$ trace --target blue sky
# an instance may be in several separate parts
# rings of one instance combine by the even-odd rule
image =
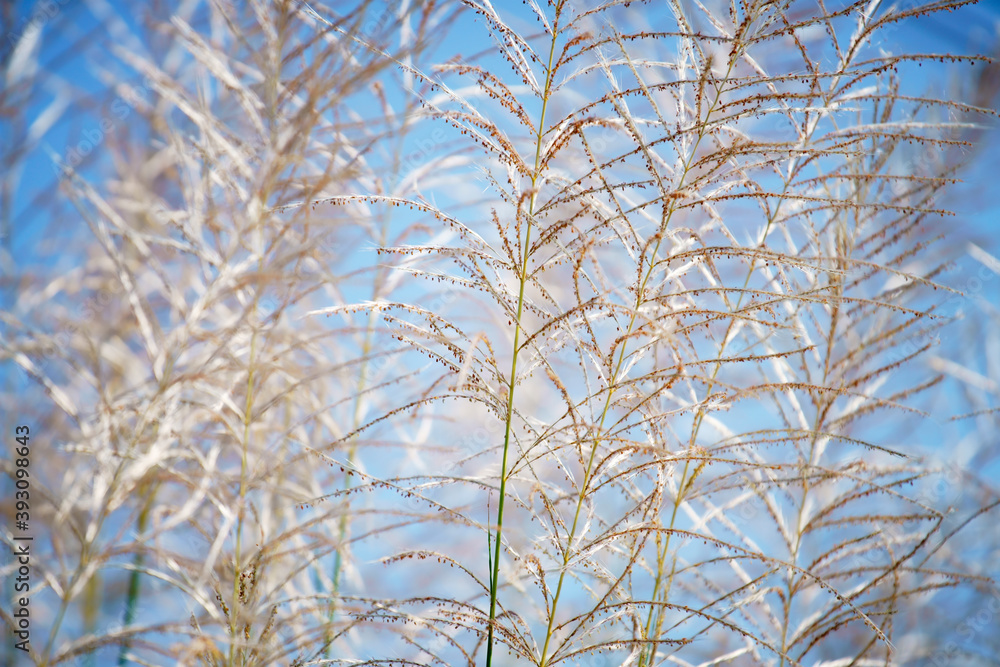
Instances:
[[[46,10],[28,11],[35,3],[17,2],[19,17],[8,25],[2,49],[21,44],[13,60],[24,77],[34,74],[38,83],[26,92],[12,89],[17,100],[27,104],[22,128],[8,122],[0,123],[0,144],[5,155],[24,141],[28,153],[11,180],[17,185],[8,201],[11,237],[3,243],[13,254],[1,266],[5,275],[15,275],[33,266],[40,273],[61,274],[74,268],[78,253],[60,253],[69,238],[90,239],[90,232],[59,189],[55,158],[72,162],[82,157],[78,168],[84,177],[99,180],[100,170],[110,167],[108,146],[110,138],[129,131],[131,141],[141,141],[132,118],[132,105],[153,99],[141,77],[110,52],[112,45],[142,57],[153,58],[151,46],[143,43],[135,5],[119,2],[78,2],[55,0],[38,4]],[[921,17],[885,33],[881,48],[891,52],[916,49],[945,53],[1000,53],[1000,0],[989,0],[953,12]],[[955,187],[941,204],[957,212],[947,223],[952,233],[974,242],[994,256],[1000,256],[1000,236],[996,231],[1000,202],[992,187],[1000,161],[1000,153],[989,146],[1000,136],[995,129],[973,136],[980,143],[967,150],[972,162],[960,175],[965,182]],[[954,66],[936,63],[899,69],[905,93],[955,95],[948,87],[956,82]],[[959,259],[949,279],[970,295],[956,303],[967,312],[998,306],[1000,289],[978,289],[975,276],[982,265],[967,254]],[[482,38],[482,26],[473,27],[465,17],[439,46],[440,55],[490,53]],[[977,90],[987,90],[990,82],[1000,80],[1000,72],[978,65],[967,70],[984,82]],[[133,88],[108,91],[109,79],[125,76]],[[27,381],[6,362],[0,374],[8,380]],[[18,295],[12,289],[2,291],[3,307],[12,308]],[[415,133],[408,140],[411,146],[419,146],[423,136]],[[984,103],[995,104],[997,90]],[[31,130],[28,139],[14,131]],[[22,37],[36,27],[35,37]],[[377,4],[370,15],[380,16]]]
[[[148,58],[149,46],[142,43],[136,19],[142,6],[116,1],[87,3],[68,0],[51,0],[39,3],[23,1],[15,2],[17,19],[5,26],[6,38],[0,48],[9,49],[26,31],[25,26],[40,26],[39,37],[33,49],[22,48],[23,62],[37,62],[38,82],[28,96],[25,117],[36,131],[44,127],[44,132],[32,136],[14,196],[10,200],[11,247],[21,263],[31,257],[46,228],[52,223],[38,204],[52,199],[57,185],[53,154],[67,160],[81,154],[85,160],[81,172],[86,175],[105,158],[100,145],[90,150],[93,143],[103,144],[106,128],[115,133],[128,123],[128,99],[107,92],[107,75],[124,71],[107,50],[112,44]],[[920,18],[885,33],[884,47],[891,52],[913,46],[945,53],[989,53],[997,48],[1000,20],[1000,0],[990,0],[950,13],[942,13]],[[941,88],[951,79],[943,66],[915,68],[904,76],[904,86],[915,94]],[[454,30],[441,52],[480,52],[483,43],[462,44],[475,30]],[[0,143],[5,154],[20,140],[10,122],[0,125]],[[985,210],[978,206],[965,212],[979,219]],[[973,174],[966,174],[971,187],[979,189]],[[142,92],[142,79],[136,75],[133,84]],[[984,174],[992,171],[986,164],[977,172]],[[962,196],[955,203],[972,202],[968,196]],[[978,159],[990,160],[981,152]]]
[[[141,40],[136,17],[142,8],[133,3],[68,1],[47,3],[55,10],[35,23],[40,27],[34,47],[20,41],[24,25],[20,18],[7,27],[2,49],[22,44],[15,62],[23,64],[24,76],[31,76],[31,63],[37,61],[37,85],[23,94],[15,92],[16,99],[25,101],[24,127],[0,121],[0,147],[5,157],[25,139],[24,131],[36,128],[26,145],[27,155],[12,182],[16,185],[8,201],[10,233],[3,246],[12,254],[0,266],[7,279],[29,268],[54,274],[72,269],[79,256],[77,244],[63,256],[58,251],[73,239],[90,239],[90,232],[59,191],[53,155],[68,161],[75,151],[84,156],[80,172],[99,183],[101,170],[109,167],[108,137],[134,129],[130,100],[124,91],[108,91],[108,78],[128,71],[108,50],[111,43],[139,55],[149,56],[150,50]],[[922,18],[889,33],[883,47],[891,51],[911,47],[948,53],[995,52],[1000,44],[1000,0],[993,0],[952,13]],[[1000,257],[1000,235],[996,232],[1000,207],[994,185],[999,153],[993,143],[1000,137],[996,131],[982,133],[983,144],[969,149],[973,164],[961,174],[965,180],[944,203],[959,214],[951,222],[956,233],[978,241],[988,252]],[[971,309],[1000,305],[1000,289],[974,289],[973,278],[980,265],[969,255],[961,259],[952,275],[956,285],[970,293],[960,306]],[[955,80],[943,64],[902,69],[904,89],[916,95],[934,88],[936,93]],[[439,47],[445,58],[454,52],[475,53],[484,49],[474,30],[455,29],[453,38]],[[2,292],[2,308],[11,308],[17,299],[16,287],[8,286]],[[153,97],[134,72],[131,79],[140,101]],[[34,2],[15,3],[22,19],[31,15]],[[0,372],[8,382],[12,379],[11,365],[4,363]],[[995,73],[982,77],[984,90],[991,76],[999,76]],[[12,82],[10,76],[4,81],[8,93]],[[420,135],[411,138],[412,144],[419,144]],[[995,94],[987,103],[995,104]],[[983,335],[996,336],[991,330]]]
[[[71,161],[82,158],[78,168],[84,177],[98,181],[101,170],[110,167],[108,146],[113,137],[129,131],[131,141],[142,141],[131,121],[133,104],[153,99],[142,78],[109,51],[112,46],[151,59],[152,48],[142,41],[138,18],[143,7],[123,2],[81,2],[54,0],[39,4],[18,2],[14,20],[7,24],[2,49],[16,48],[5,81],[5,92],[25,109],[22,126],[8,121],[0,123],[0,145],[6,157],[22,146],[27,154],[7,176],[11,188],[5,201],[10,235],[3,244],[12,253],[0,267],[9,278],[31,267],[41,273],[61,273],[74,269],[77,253],[60,253],[69,238],[88,239],[91,233],[58,188],[56,159]],[[1000,0],[988,0],[956,11],[918,18],[886,33],[881,47],[892,52],[916,48],[944,53],[1000,53]],[[950,233],[973,241],[995,257],[1000,255],[1000,234],[996,233],[1000,204],[993,185],[1000,158],[993,145],[1000,136],[995,129],[970,135],[978,144],[966,149],[972,162],[960,175],[965,181],[953,189],[942,204],[958,214],[947,222]],[[916,96],[926,92],[954,96],[955,66],[938,64],[900,68],[903,91]],[[1000,290],[976,287],[975,274],[983,265],[967,254],[960,258],[951,276],[956,286],[971,293],[958,304],[967,310],[998,306]],[[488,45],[477,36],[483,33],[461,22],[439,46],[442,59],[456,53],[482,53]],[[982,83],[972,89],[985,93],[982,104],[995,104],[997,91],[989,86],[1000,79],[1000,67],[962,66]],[[123,75],[132,83],[132,93],[125,88],[109,91],[107,82]],[[12,308],[18,295],[14,289],[2,290],[3,307]],[[34,75],[36,83],[28,90],[20,90],[16,83]],[[417,133],[408,140],[416,147],[423,137]],[[4,363],[2,375],[8,376],[11,366]]]

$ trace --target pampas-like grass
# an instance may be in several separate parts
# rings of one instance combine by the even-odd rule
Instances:
[[[923,363],[952,322],[939,306],[950,293],[941,194],[956,178],[962,130],[991,113],[961,100],[930,98],[905,86],[900,73],[932,59],[976,66],[982,57],[881,52],[878,36],[902,22],[967,3],[947,0],[903,9],[872,3],[722,2],[495,4],[472,1],[351,8],[296,2],[205,5],[206,16],[174,16],[149,26],[168,37],[172,58],[115,52],[152,93],[131,122],[149,137],[114,147],[114,173],[98,184],[64,163],[59,176],[90,235],[67,276],[35,276],[5,319],[3,354],[36,389],[33,520],[37,544],[33,664],[369,665],[791,665],[948,664],[947,639],[928,622],[1000,596],[988,575],[959,557],[971,525],[996,519],[995,484],[933,464],[916,445],[935,422],[933,390],[942,380]],[[946,476],[953,490],[978,480],[974,499],[932,492]]]

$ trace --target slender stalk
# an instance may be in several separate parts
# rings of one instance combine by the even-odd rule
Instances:
[[[627,342],[635,328],[640,308],[645,302],[644,296],[646,287],[656,265],[656,261],[663,239],[662,233],[669,225],[676,210],[676,200],[672,199],[661,223],[660,234],[651,252],[649,264],[638,287],[634,304],[619,353],[615,368],[609,380],[605,402],[595,435],[577,500],[576,508],[563,557],[563,561],[549,616],[545,640],[543,645],[541,667],[546,667],[548,660],[547,650],[551,639],[558,604],[563,586],[580,515],[591,479],[591,475],[605,422],[609,413],[615,390],[626,356]],[[699,123],[699,130],[697,138],[686,160],[677,189],[682,190],[700,145],[705,136],[708,120],[721,98],[721,90],[717,87],[714,99],[706,114],[705,122]],[[735,64],[735,55],[729,60],[729,67],[723,79],[727,80]],[[674,507],[674,519],[678,509]],[[685,477],[688,472],[685,466]]]
[[[334,555],[334,560],[331,574],[333,587],[331,594],[331,600],[327,613],[328,624],[324,634],[323,656],[328,659],[332,636],[330,628],[334,620],[336,609],[336,601],[339,597],[343,558],[342,554],[348,531],[348,519],[347,492],[351,487],[351,475],[345,475],[343,490],[345,494],[345,507],[338,521],[338,545]],[[368,362],[367,358],[371,351],[374,332],[374,324],[375,312],[371,311],[369,315],[365,336],[362,348],[362,357],[366,359],[361,363],[357,392],[354,403],[352,419],[352,431],[357,429],[360,424],[360,418],[361,396],[365,388],[365,379],[368,367]],[[347,461],[353,469],[357,455],[357,439],[353,438],[348,452]],[[380,292],[380,281],[376,281],[376,286],[374,292],[377,297]]]
[[[250,321],[252,328],[248,364],[242,445],[238,513],[234,549],[234,574],[232,604],[230,623],[229,666],[235,667],[235,647],[237,640],[237,624],[242,611],[239,593],[243,571],[242,558],[242,536],[246,507],[248,456],[250,445],[252,417],[254,398],[255,368],[258,338],[260,329],[257,316],[261,293],[259,288],[255,289],[250,311]],[[277,91],[281,65],[279,56],[284,38],[284,30],[277,30],[275,34],[276,43],[270,51],[269,71],[266,83],[267,89],[268,140],[272,148],[277,145],[278,134],[276,123],[278,108]],[[259,254],[257,262],[257,275],[263,275],[266,243],[264,237],[265,218],[261,217],[253,221],[252,232],[260,235]],[[262,204],[267,202],[271,194],[271,186],[273,175],[269,174],[259,188],[257,195]]]
[[[567,546],[563,554],[563,561],[549,616],[540,667],[545,667],[548,663],[548,647],[551,641],[556,613],[571,555],[571,547],[574,541],[582,507],[590,481],[603,427],[609,413],[615,390],[626,356],[626,342],[635,329],[640,308],[646,302],[643,296],[656,264],[655,260],[663,240],[662,234],[657,240],[650,256],[650,261],[636,292],[636,298],[614,370],[610,378],[605,401],[578,495],[574,517],[567,540]],[[684,166],[683,172],[677,189],[682,189],[700,144],[704,137],[708,119],[722,96],[719,89],[706,115],[706,122],[700,124],[698,136]],[[671,200],[668,211],[664,216],[660,232],[667,228],[676,209],[675,200]],[[727,73],[723,80],[727,80],[735,63],[735,58],[731,58]]]
[[[241,463],[237,523],[234,548],[234,576],[232,602],[232,607],[230,611],[230,628],[229,663],[230,667],[235,665],[235,650],[237,639],[237,623],[240,612],[239,586],[242,573],[241,552],[242,532],[245,513],[245,505],[247,490],[247,473],[250,436],[251,414],[253,406],[254,360],[256,353],[257,332],[255,328],[251,338],[249,356],[245,406],[244,411],[244,430],[242,442]],[[257,299],[255,294],[251,316],[256,313]]]
[[[552,79],[552,65],[558,34],[558,20],[562,4],[561,0],[556,7],[556,15],[553,24],[540,117],[537,132],[533,174],[531,180],[532,193],[530,197],[519,277],[519,290],[516,315],[514,322],[514,338],[512,346],[512,358],[509,378],[504,440],[501,468],[496,532],[491,559],[490,600],[486,666],[491,667],[493,650],[494,630],[498,591],[500,555],[510,442],[517,370],[525,289],[528,279],[528,263],[533,218],[537,199],[537,188],[546,115]]]
[[[324,633],[323,658],[329,658],[332,636],[329,629],[335,619],[336,601],[339,596],[343,565],[343,546],[346,542],[349,529],[348,515],[349,509],[349,497],[346,492],[352,487],[352,476],[345,475],[343,488],[345,508],[338,522],[338,547],[335,552],[331,575],[333,584],[332,597],[327,616],[328,626]],[[369,311],[361,352],[362,360],[359,370],[359,377],[352,412],[351,432],[356,431],[361,425],[361,399],[366,389],[370,355],[374,347],[376,311]],[[372,292],[372,302],[377,301],[382,296],[385,285],[385,271],[379,270],[376,275]],[[393,174],[398,175],[405,136],[405,132],[399,134],[397,150],[393,152],[394,158]],[[379,232],[378,247],[383,247],[388,243],[389,227],[389,219],[384,215]],[[356,436],[351,441],[346,458],[352,469],[356,463],[358,446]]]
[[[71,599],[65,595],[61,599],[55,619],[51,626],[47,643],[39,664],[43,667],[49,664],[55,640],[60,630]],[[141,550],[135,560],[136,567],[130,578],[127,607],[133,607],[133,616],[123,624],[126,629],[134,619],[134,610],[138,597],[138,580],[141,575],[138,571],[144,561]],[[92,542],[84,540],[81,546],[81,553],[78,566],[65,591],[73,591],[80,578],[87,569]],[[152,496],[138,518],[140,535],[148,521],[148,512],[152,506]],[[94,534],[99,536],[105,520],[109,515],[106,510],[108,498],[104,498],[105,505],[98,516],[97,529]],[[114,474],[110,488],[116,486],[125,467],[126,456],[119,464]],[[127,449],[130,454],[137,444],[139,432],[135,432],[135,437],[127,444]],[[167,376],[173,370],[173,361],[172,357],[167,364]],[[142,416],[143,423],[149,415],[147,411]],[[123,646],[123,654],[128,646]],[[135,592],[133,597],[133,583],[135,587]],[[162,392],[164,384],[159,388]]]
[[[141,573],[145,560],[145,553],[142,549],[136,552],[133,562],[133,568],[130,574],[127,592],[125,609],[122,624],[124,629],[128,629],[134,621],[140,591]],[[148,525],[149,515],[153,507],[156,494],[156,487],[149,492],[146,501],[136,521],[136,530],[140,536],[144,533]],[[122,667],[128,664],[127,654],[131,647],[131,642],[127,636],[123,641],[119,652],[118,665]]]
[[[255,362],[257,355],[257,343],[260,329],[256,320],[260,297],[260,289],[256,289],[250,308],[250,319],[252,330],[248,359],[248,367],[243,420],[244,426],[241,448],[241,463],[237,523],[235,536],[233,569],[234,573],[232,604],[230,612],[230,626],[231,640],[229,646],[229,666],[235,667],[235,648],[237,640],[237,623],[241,612],[239,590],[242,573],[242,534],[246,508],[248,457],[250,446],[252,414],[254,404]],[[264,271],[264,251],[262,242],[257,265],[258,276]],[[262,223],[258,220],[257,225],[259,233],[263,234]],[[260,200],[267,201],[263,195]]]
[[[674,501],[670,524],[662,549],[659,549],[657,558],[658,568],[654,584],[654,592],[651,600],[655,602],[660,595],[659,590],[662,580],[662,565],[668,553],[672,531],[675,525],[678,510],[683,498],[683,492],[690,484],[688,477],[690,469],[690,461],[686,461],[679,486],[679,492]],[[786,198],[791,181],[791,173],[788,179],[784,179],[783,187],[774,208],[767,219],[760,243],[763,244],[771,229]],[[658,636],[662,625],[662,612],[657,612],[651,605],[647,620],[645,637]],[[735,306],[731,312],[738,312],[742,305],[751,278],[757,267],[758,258],[752,258]],[[703,410],[698,410],[695,416],[689,446],[693,447],[697,439],[705,414]],[[721,358],[725,353],[736,320],[730,319],[719,347],[717,358]],[[673,578],[676,572],[677,558],[675,553],[662,595],[665,600],[671,589]],[[721,368],[721,362],[716,362],[708,381],[705,395],[710,395],[716,384],[716,380]],[[639,667],[646,667],[652,660],[655,648],[651,646],[648,652],[644,651],[638,663]],[[819,126],[811,123],[803,142],[809,142]],[[654,614],[657,618],[655,634],[651,636]],[[736,61],[732,59],[726,77],[727,79]],[[718,101],[718,96],[709,111],[715,108]]]

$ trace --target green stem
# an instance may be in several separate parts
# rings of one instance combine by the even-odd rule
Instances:
[[[683,494],[679,492],[675,499],[671,519],[662,549],[659,550],[657,561],[661,566],[668,552],[672,533]],[[742,304],[746,288],[756,267],[756,257],[751,262],[735,307],[732,312],[738,311]],[[658,636],[662,621],[662,613],[657,613],[656,608],[651,605],[646,626],[646,637],[650,636],[654,615],[657,619],[656,626]],[[788,186],[786,182],[774,212],[769,216],[761,243],[765,239],[776,218]],[[694,446],[704,418],[704,410],[699,410],[696,415],[692,429],[692,435],[688,445]],[[659,589],[663,581],[662,566],[658,568],[651,600],[655,602],[660,595]],[[730,320],[720,346],[718,357],[722,358],[735,322]],[[667,581],[662,594],[665,600],[671,588],[677,562],[675,554]],[[716,362],[707,386],[706,395],[710,395],[715,385],[716,378],[721,368],[721,362]],[[655,647],[651,647],[640,658],[639,667],[644,667],[652,662]],[[687,478],[691,462],[687,460],[678,489],[682,491],[689,482]],[[736,62],[736,53],[730,59],[727,73],[723,80],[727,80]],[[706,117],[706,122],[721,97],[721,90],[717,89],[717,95]]]
[[[658,553],[658,569],[651,600],[656,601],[662,581],[662,564],[669,550],[670,538],[683,494],[679,493],[675,499],[671,520],[663,548]],[[775,222],[791,182],[786,179],[773,212],[769,216],[760,242],[762,246]],[[757,259],[753,257],[735,306],[731,312],[739,311],[746,293],[746,289],[757,265]],[[689,445],[694,446],[704,418],[704,410],[699,410],[695,417]],[[651,605],[646,628],[646,637],[650,636],[654,614],[657,618],[657,637],[662,626],[662,613],[657,613]],[[707,385],[706,396],[710,395],[715,386],[717,376],[721,368],[721,361],[716,361]],[[735,322],[731,319],[720,344],[718,358],[723,357]],[[672,586],[672,581],[676,572],[677,558],[675,554],[662,596],[665,600]],[[644,667],[651,664],[655,648],[651,647],[648,652],[644,652],[638,663],[639,667]],[[690,483],[687,479],[690,460],[685,465],[680,484],[678,488],[682,491]],[[805,137],[805,141],[809,141],[817,126],[815,124]],[[730,73],[735,63],[735,59],[731,59],[729,69]],[[709,115],[718,100],[718,96],[709,111]]]
[[[242,573],[242,535],[245,512],[247,489],[248,456],[250,445],[255,374],[255,359],[257,351],[258,328],[256,318],[260,296],[260,289],[255,290],[250,313],[250,320],[253,327],[248,359],[248,370],[246,388],[246,397],[244,409],[244,429],[242,441],[241,463],[237,523],[235,536],[233,569],[234,573],[232,604],[230,611],[230,636],[228,664],[232,667],[236,664],[237,625],[241,611],[241,602],[239,598],[239,590]],[[264,259],[262,254],[258,261],[258,275],[263,271]]]
[[[338,543],[334,556],[334,561],[331,574],[333,586],[331,603],[328,608],[328,626],[324,633],[323,658],[329,659],[332,636],[330,629],[335,618],[336,602],[339,596],[341,575],[343,567],[343,551],[349,531],[348,513],[349,507],[349,497],[347,493],[352,488],[352,476],[345,475],[343,488],[345,508],[338,522]],[[369,357],[374,346],[376,311],[370,311],[361,352],[363,360],[360,366],[358,383],[352,413],[351,432],[357,431],[361,424],[361,399],[366,387],[366,381],[369,365]],[[372,302],[378,301],[382,294],[385,284],[385,273],[379,270],[376,274],[372,295]],[[398,136],[398,148],[393,154],[395,160],[392,173],[398,177],[406,132]],[[388,241],[389,225],[388,217],[383,215],[377,247],[385,247]],[[353,470],[357,457],[357,439],[353,438],[348,451],[347,462]],[[317,575],[316,582],[319,589],[319,580]]]
[[[549,617],[545,640],[543,646],[540,667],[546,667],[548,660],[547,650],[552,637],[556,612],[566,574],[571,552],[570,548],[576,536],[576,530],[583,504],[591,479],[591,475],[604,424],[610,411],[616,385],[626,357],[627,342],[635,328],[640,308],[645,303],[644,292],[656,265],[656,259],[663,240],[662,232],[668,227],[676,208],[675,200],[672,199],[661,223],[660,234],[651,252],[649,264],[638,287],[634,306],[621,346],[615,368],[610,378],[604,407],[600,418],[580,489],[573,521],[567,540],[567,547],[563,555],[563,561]],[[682,190],[701,142],[704,137],[708,119],[721,97],[721,90],[717,89],[717,94],[706,115],[706,121],[700,124],[699,134],[685,163],[683,173],[676,190]],[[731,58],[724,80],[728,79],[736,60]]]
[[[39,667],[45,667],[49,664],[54,646],[55,639],[60,630],[71,600],[69,593],[75,589],[78,582],[88,568],[92,542],[84,540],[81,546],[80,558],[77,567],[64,591],[54,621],[51,626],[46,646],[38,663]],[[97,528],[94,532],[95,536],[101,534],[101,530],[107,517],[108,496],[106,496],[101,510],[98,514]],[[127,457],[122,457],[122,462],[117,466],[109,488],[116,488]],[[130,455],[138,441],[141,428],[128,444],[127,450]],[[168,360],[166,376],[173,370],[173,358]],[[144,423],[152,406],[148,406],[142,417],[140,424]],[[160,392],[165,385],[161,384]]]
[[[519,291],[514,329],[511,368],[509,378],[504,440],[501,468],[496,532],[491,559],[490,601],[486,666],[491,667],[494,641],[494,629],[498,592],[500,555],[507,477],[509,448],[511,435],[516,378],[525,290],[528,279],[528,265],[533,217],[537,200],[537,187],[541,157],[541,151],[547,109],[552,79],[552,65],[558,33],[558,18],[562,3],[560,0],[556,8],[556,19],[553,24],[550,51],[546,68],[546,77],[536,141],[536,147],[533,174],[531,180],[532,193],[530,199],[519,276]]]
[[[345,506],[338,523],[338,543],[334,556],[334,561],[331,575],[333,588],[327,615],[328,625],[324,634],[323,656],[328,659],[330,646],[332,642],[331,627],[335,617],[336,603],[339,595],[343,556],[342,555],[348,531],[348,497],[346,492],[351,488],[351,475],[345,475],[343,490],[345,499]],[[352,431],[357,429],[360,424],[361,396],[365,388],[365,379],[368,367],[367,357],[371,352],[374,333],[375,312],[371,311],[369,317],[361,356],[366,359],[361,363],[357,394],[355,398],[352,419]],[[354,468],[357,455],[357,440],[353,439],[347,455],[347,462]],[[377,280],[374,292],[376,300],[381,291],[381,282]],[[385,236],[383,232],[382,245],[385,241]]]
[[[141,571],[144,565],[145,557],[144,551],[138,550],[134,557],[132,570],[130,574],[126,600],[126,604],[122,624],[126,631],[134,622],[140,590],[141,576]],[[156,493],[155,487],[149,494],[145,503],[137,519],[136,526],[137,533],[141,536],[146,530],[150,513]],[[120,667],[128,664],[127,654],[132,644],[127,636],[123,640],[120,650],[118,661]]]

